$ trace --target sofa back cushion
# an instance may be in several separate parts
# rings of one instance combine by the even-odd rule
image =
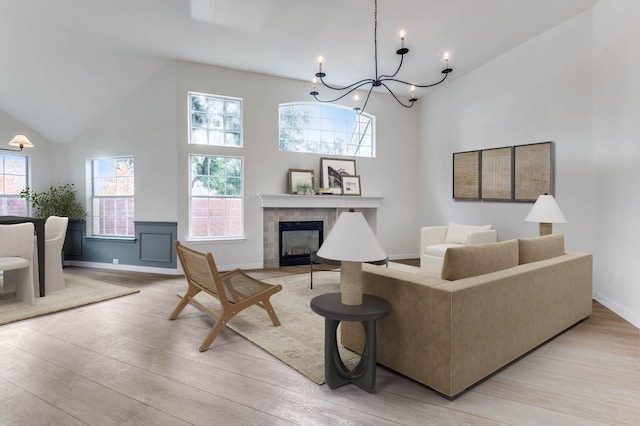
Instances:
[[[450,221],[447,231],[444,243],[455,244],[467,244],[467,234],[472,232],[476,232],[485,231],[491,230],[492,225],[484,225],[480,226],[468,225],[462,225],[451,222]]]
[[[560,233],[558,234],[554,234],[531,238],[522,239],[518,239],[519,249],[519,264],[524,264],[547,259],[563,255],[565,253],[564,248],[564,234]]]
[[[485,274],[517,266],[519,257],[518,240],[513,239],[508,241],[460,247],[455,247],[447,249],[444,257],[441,274],[441,278],[448,280],[456,280]]]

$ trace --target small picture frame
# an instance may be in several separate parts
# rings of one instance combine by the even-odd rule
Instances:
[[[307,169],[288,169],[288,194],[314,194],[314,186],[313,182],[314,178],[314,171]]]
[[[335,194],[339,195],[342,194],[342,175],[356,176],[356,164],[354,159],[321,158],[321,184],[322,188],[321,192]]]
[[[360,175],[342,175],[341,188],[342,186],[342,195],[347,196],[360,196],[361,194]]]

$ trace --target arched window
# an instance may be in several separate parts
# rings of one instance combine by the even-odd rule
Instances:
[[[375,117],[366,113],[359,115],[350,108],[332,104],[325,104],[302,102],[279,104],[279,151],[302,152],[336,155],[364,157],[375,157]]]

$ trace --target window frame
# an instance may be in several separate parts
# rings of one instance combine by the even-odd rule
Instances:
[[[135,232],[135,159],[133,155],[124,155],[122,156],[110,156],[91,159],[89,162],[91,195],[90,196],[90,209],[89,213],[91,226],[90,236],[93,238],[116,239],[133,239],[136,237]],[[122,160],[124,159],[131,159],[133,163],[133,194],[127,195],[96,195],[95,169],[94,163],[106,160]],[[98,233],[95,224],[95,219],[100,221],[102,216],[94,214],[94,202],[101,199],[124,199],[127,203],[130,198],[134,205],[133,209],[132,222],[131,226],[127,223],[127,228],[132,233],[128,234],[104,234]],[[117,232],[117,224],[115,228]]]
[[[188,153],[188,180],[189,184],[188,193],[188,212],[189,222],[188,237],[189,241],[220,241],[245,240],[245,193],[245,158],[241,155],[226,155],[214,153]],[[206,157],[229,158],[236,158],[241,161],[240,174],[240,193],[239,197],[200,195],[193,196],[192,191],[193,188],[191,183],[193,180],[192,169],[192,157]],[[202,236],[193,236],[193,207],[192,202],[194,198],[207,199],[230,199],[237,198],[240,202],[240,213],[239,217],[240,227],[240,231],[238,235],[234,235],[214,236],[210,235]],[[225,208],[225,224],[227,218]]]
[[[187,143],[190,145],[232,148],[244,148],[244,105],[243,98],[220,95],[194,91],[188,91],[187,94],[188,128],[188,139]],[[207,128],[207,143],[197,143],[193,142],[193,117],[194,111],[192,108],[192,96],[200,96],[225,101],[229,100],[239,102],[239,120],[240,120],[238,132],[227,130],[227,122],[223,114],[223,138],[226,142],[226,137],[227,133],[235,133],[239,134],[239,145],[221,144],[209,143],[209,128]]]
[[[305,101],[303,102],[292,102],[282,103],[278,105],[278,128],[279,132],[278,143],[279,152],[288,152],[307,153],[325,155],[337,155],[356,158],[376,158],[376,117],[369,113],[357,114],[352,108],[337,104],[329,104]],[[281,118],[282,118],[282,109],[288,107],[294,107],[299,106],[315,108],[319,111],[323,109],[332,110],[338,110],[344,113],[350,113],[354,115],[354,125],[357,118],[363,116],[369,120],[370,131],[365,130],[359,137],[361,141],[370,132],[371,146],[364,146],[370,149],[370,155],[362,155],[358,154],[362,147],[359,143],[354,153],[349,153],[348,148],[353,145],[345,141],[343,144],[347,152],[339,152],[323,150],[319,149],[315,150],[293,150],[283,149],[282,143],[283,139],[282,131],[283,129]],[[304,141],[308,145],[315,143],[322,147],[325,144],[323,134],[322,124],[326,121],[333,122],[335,127],[335,118],[330,119],[321,114],[317,114],[314,118],[320,121],[321,124],[319,129],[306,127],[303,131],[308,135]],[[309,140],[308,133],[319,132],[320,134],[319,141],[315,141]],[[338,132],[327,129],[325,132],[333,134],[340,133],[350,134],[350,141],[357,133]],[[333,143],[335,146],[335,137]]]
[[[25,172],[24,176],[25,180],[25,186],[23,189],[30,187],[30,160],[29,156],[19,152],[20,151],[8,151],[6,152],[0,152],[2,164],[2,173],[0,173],[0,179],[5,179],[6,174],[6,156],[8,155],[20,157],[24,158],[25,164]],[[3,181],[2,189],[3,193],[0,193],[0,202],[5,203],[4,200],[15,199],[22,199],[25,206],[24,215],[27,216],[31,214],[31,206],[26,199],[21,198],[20,193],[14,194],[9,194],[5,193],[5,186]],[[11,212],[7,210],[5,214],[10,215]],[[20,175],[11,175],[14,176],[22,176]]]

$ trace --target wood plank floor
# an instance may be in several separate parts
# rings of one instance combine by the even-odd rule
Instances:
[[[376,393],[368,393],[350,384],[334,390],[318,386],[230,330],[225,328],[210,350],[200,354],[197,349],[211,325],[210,319],[189,306],[177,321],[166,320],[177,301],[175,293],[185,287],[182,277],[68,267],[66,272],[140,289],[141,293],[0,327],[0,425],[188,425],[294,425],[423,425],[430,424],[583,425],[597,424],[640,425],[640,331],[594,301],[594,315],[488,379],[452,402],[425,387],[379,366]],[[308,272],[308,266],[254,271],[253,275],[261,279]]]

